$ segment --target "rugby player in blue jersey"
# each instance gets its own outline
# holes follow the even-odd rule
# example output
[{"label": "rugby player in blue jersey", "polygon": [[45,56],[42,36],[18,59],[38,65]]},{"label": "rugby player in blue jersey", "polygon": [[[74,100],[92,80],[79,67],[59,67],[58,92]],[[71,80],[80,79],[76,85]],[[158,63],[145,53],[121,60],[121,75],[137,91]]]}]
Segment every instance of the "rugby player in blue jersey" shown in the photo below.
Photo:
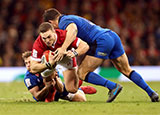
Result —
[{"label": "rugby player in blue jersey", "polygon": [[84,93],[80,88],[75,94],[69,93],[68,93],[64,86],[64,85],[56,72],[51,75],[53,76],[50,76],[44,79],[45,78],[42,78],[41,74],[35,74],[30,72],[30,68],[31,54],[33,52],[29,51],[27,51],[22,54],[22,57],[24,60],[25,65],[27,69],[27,71],[25,75],[24,82],[26,86],[32,95],[33,97],[36,101],[43,101],[47,102],[58,101],[59,99],[63,99],[71,101],[86,101],[86,98]]},{"label": "rugby player in blue jersey", "polygon": [[122,86],[113,82],[110,81],[93,72],[96,68],[102,64],[105,59],[109,59],[117,69],[118,70],[146,92],[149,96],[150,97],[152,102],[157,102],[159,101],[159,97],[157,93],[148,86],[148,85],[143,79],[139,73],[138,73],[134,70],[132,70],[128,62],[128,59],[123,48],[121,41],[119,37],[116,33],[109,29],[105,29],[98,26],[91,22],[90,21],[78,16],[74,15],[65,15],[61,14],[57,9],[51,8],[44,12],[43,17],[44,21],[49,22],[56,28],[62,29],[63,30],[67,30],[67,33],[66,38],[62,46],[62,47],[57,49],[57,53],[55,56],[55,61],[58,61],[62,59],[69,45],[75,40],[76,36],[80,38],[84,41],[87,42],[90,47],[89,52],[88,50],[87,54],[80,65],[78,71],[78,75],[80,79],[85,81],[96,85],[100,85],[106,87],[110,90],[109,93],[109,97],[107,101],[108,102],[112,102],[116,97],[121,90]]}]

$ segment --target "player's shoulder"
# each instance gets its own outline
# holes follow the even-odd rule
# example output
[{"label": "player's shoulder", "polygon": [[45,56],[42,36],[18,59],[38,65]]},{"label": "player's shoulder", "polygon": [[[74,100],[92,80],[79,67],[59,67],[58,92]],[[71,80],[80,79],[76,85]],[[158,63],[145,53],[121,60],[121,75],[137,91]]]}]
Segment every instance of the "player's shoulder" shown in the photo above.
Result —
[{"label": "player's shoulder", "polygon": [[46,44],[44,43],[40,35],[39,35],[35,41],[33,45],[33,49],[43,49],[47,48]]},{"label": "player's shoulder", "polygon": [[37,46],[38,45],[41,43],[41,36],[39,35],[34,42],[33,46]]},{"label": "player's shoulder", "polygon": [[59,29],[55,29],[56,33],[61,34],[66,34],[66,30]]},{"label": "player's shoulder", "polygon": [[41,36],[39,34],[34,43],[34,45],[36,45],[42,42]]},{"label": "player's shoulder", "polygon": [[56,29],[55,29],[57,36],[57,37],[61,38],[66,36],[66,32],[68,32],[66,30]]},{"label": "player's shoulder", "polygon": [[68,19],[72,18],[79,17],[78,15],[62,15],[63,20],[64,19]]},{"label": "player's shoulder", "polygon": [[31,78],[33,77],[30,77],[35,75],[31,73],[32,72],[27,71],[24,77],[24,79]]}]

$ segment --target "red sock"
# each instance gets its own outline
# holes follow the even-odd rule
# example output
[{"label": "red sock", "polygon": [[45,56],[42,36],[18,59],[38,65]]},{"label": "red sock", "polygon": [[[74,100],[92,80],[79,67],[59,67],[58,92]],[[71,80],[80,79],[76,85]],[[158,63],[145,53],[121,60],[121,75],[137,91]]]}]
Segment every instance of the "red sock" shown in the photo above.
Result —
[{"label": "red sock", "polygon": [[81,80],[79,80],[79,87],[82,85],[83,81]]}]

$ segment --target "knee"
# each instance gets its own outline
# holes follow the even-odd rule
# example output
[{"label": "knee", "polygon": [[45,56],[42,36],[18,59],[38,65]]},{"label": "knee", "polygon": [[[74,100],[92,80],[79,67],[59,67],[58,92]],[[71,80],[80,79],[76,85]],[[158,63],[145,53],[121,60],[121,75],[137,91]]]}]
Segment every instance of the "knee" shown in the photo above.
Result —
[{"label": "knee", "polygon": [[78,91],[78,87],[66,87],[67,92],[72,93],[76,93]]},{"label": "knee", "polygon": [[89,72],[85,71],[81,68],[79,68],[77,72],[77,74],[80,80],[85,80],[85,78],[88,73]]},{"label": "knee", "polygon": [[121,70],[121,74],[122,72],[126,77],[130,77],[129,76],[132,71],[132,69],[131,68],[128,68]]},{"label": "knee", "polygon": [[84,93],[79,90],[78,91],[74,96],[72,99],[72,101],[80,102],[84,102],[87,101],[87,100]]},{"label": "knee", "polygon": [[78,100],[81,102],[83,102],[87,101],[86,98],[87,97],[82,97]]}]

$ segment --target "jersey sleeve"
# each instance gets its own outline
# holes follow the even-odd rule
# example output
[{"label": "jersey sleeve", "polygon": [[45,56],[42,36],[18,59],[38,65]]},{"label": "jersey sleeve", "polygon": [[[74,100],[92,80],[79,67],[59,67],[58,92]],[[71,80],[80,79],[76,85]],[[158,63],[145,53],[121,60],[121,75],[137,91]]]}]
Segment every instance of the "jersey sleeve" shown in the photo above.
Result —
[{"label": "jersey sleeve", "polygon": [[33,48],[32,51],[32,60],[39,61],[40,63],[41,59],[42,55],[43,55],[43,51],[39,49]]},{"label": "jersey sleeve", "polygon": [[71,19],[67,18],[61,18],[60,22],[59,23],[59,28],[63,30],[65,30],[69,24],[74,23]]},{"label": "jersey sleeve", "polygon": [[79,45],[80,41],[80,38],[76,37],[76,39],[72,42],[70,46],[76,49]]},{"label": "jersey sleeve", "polygon": [[28,90],[32,89],[33,87],[38,86],[36,79],[34,79],[35,75],[33,74],[27,74],[25,78],[24,77],[24,82]]}]

